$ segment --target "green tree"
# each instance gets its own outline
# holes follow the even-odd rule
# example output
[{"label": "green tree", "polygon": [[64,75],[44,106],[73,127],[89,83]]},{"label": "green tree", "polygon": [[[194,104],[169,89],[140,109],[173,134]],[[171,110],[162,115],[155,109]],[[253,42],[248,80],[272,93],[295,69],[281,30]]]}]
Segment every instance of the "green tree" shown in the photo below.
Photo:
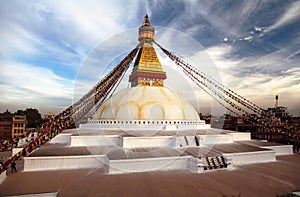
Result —
[{"label": "green tree", "polygon": [[14,114],[19,115],[25,115],[25,111],[21,110],[16,110],[18,111]]},{"label": "green tree", "polygon": [[27,108],[24,112],[25,116],[26,114],[27,124],[27,128],[35,128],[39,126],[41,123],[42,125],[43,120],[41,116],[41,115],[37,109]]}]

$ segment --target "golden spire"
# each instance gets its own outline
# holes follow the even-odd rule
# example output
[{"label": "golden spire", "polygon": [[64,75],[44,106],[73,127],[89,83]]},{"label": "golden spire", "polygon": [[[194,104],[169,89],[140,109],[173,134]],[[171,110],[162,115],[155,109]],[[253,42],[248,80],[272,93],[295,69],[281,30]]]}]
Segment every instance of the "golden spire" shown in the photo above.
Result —
[{"label": "golden spire", "polygon": [[141,45],[137,58],[135,62],[133,70],[129,78],[132,87],[137,86],[163,86],[163,80],[166,79],[166,73],[163,71],[162,66],[152,45],[155,37],[155,30],[153,26],[151,26],[149,17],[146,15],[143,22],[141,27],[139,29],[139,33],[138,40],[140,41]]},{"label": "golden spire", "polygon": [[143,26],[149,26],[150,25],[150,21],[148,15],[146,14],[144,18]]}]

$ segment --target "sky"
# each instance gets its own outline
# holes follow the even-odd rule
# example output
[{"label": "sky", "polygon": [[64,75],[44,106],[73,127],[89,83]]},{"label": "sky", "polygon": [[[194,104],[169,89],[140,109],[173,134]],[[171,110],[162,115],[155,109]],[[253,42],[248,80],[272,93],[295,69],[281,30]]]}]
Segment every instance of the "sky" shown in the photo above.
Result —
[{"label": "sky", "polygon": [[[137,31],[146,13],[150,16],[151,24],[156,27],[157,37],[159,43],[187,58],[204,72],[209,74],[243,96],[264,108],[275,107],[275,95],[279,95],[279,105],[288,107],[288,111],[294,115],[300,116],[300,1],[253,0],[249,1],[223,0],[162,0],[158,1],[134,0],[112,0],[108,1],[94,0],[81,1],[57,0],[33,1],[10,0],[0,2],[0,113],[7,109],[12,112],[18,109],[36,108],[44,115],[47,111],[58,113],[72,104],[79,97],[86,92],[111,68],[137,44]],[[172,67],[166,58],[162,54],[158,54],[167,73],[168,78],[166,82],[167,86],[176,90],[194,105],[197,110],[203,113],[211,112],[211,99],[181,75],[180,81],[175,77],[181,73]],[[178,32],[180,39],[169,36],[170,33]],[[128,80],[124,79],[122,88],[127,86]],[[191,54],[186,51],[195,46]],[[203,61],[206,57],[210,60]]]}]

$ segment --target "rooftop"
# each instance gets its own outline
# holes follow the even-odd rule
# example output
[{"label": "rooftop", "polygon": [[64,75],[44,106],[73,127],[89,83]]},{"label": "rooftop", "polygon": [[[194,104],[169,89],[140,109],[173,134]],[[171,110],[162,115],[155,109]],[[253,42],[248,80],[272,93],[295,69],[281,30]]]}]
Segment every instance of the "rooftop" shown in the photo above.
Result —
[{"label": "rooftop", "polygon": [[300,171],[300,155],[290,155],[288,156],[279,156],[275,162],[239,166],[234,170],[221,170],[198,174],[182,171],[154,172],[113,175],[103,174],[103,169],[90,169],[54,171],[27,172],[15,173],[8,176],[0,187],[0,196],[6,195],[29,194],[52,192],[58,191],[59,196],[119,196],[201,196],[220,196],[224,195],[231,196],[254,196],[276,196],[276,194],[285,194],[296,190],[300,190],[300,178],[298,175]]}]

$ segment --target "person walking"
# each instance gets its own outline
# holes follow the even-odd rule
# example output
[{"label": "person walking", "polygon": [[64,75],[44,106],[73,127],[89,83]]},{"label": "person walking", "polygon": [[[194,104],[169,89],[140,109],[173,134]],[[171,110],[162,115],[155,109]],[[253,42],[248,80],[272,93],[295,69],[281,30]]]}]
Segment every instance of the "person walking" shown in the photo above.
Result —
[{"label": "person walking", "polygon": [[14,171],[17,172],[16,166],[16,162],[14,158],[13,158],[10,163],[11,169],[11,173],[14,173]]}]

